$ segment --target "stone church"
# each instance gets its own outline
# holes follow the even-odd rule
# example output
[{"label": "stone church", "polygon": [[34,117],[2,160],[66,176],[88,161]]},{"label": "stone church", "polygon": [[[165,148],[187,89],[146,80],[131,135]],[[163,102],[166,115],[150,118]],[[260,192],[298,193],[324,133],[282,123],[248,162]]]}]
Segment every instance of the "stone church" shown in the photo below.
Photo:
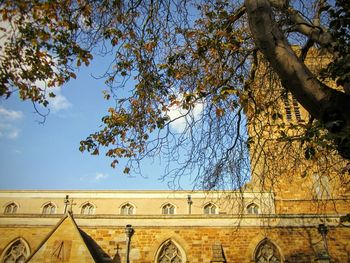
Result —
[{"label": "stone church", "polygon": [[349,212],[349,196],[332,202],[327,213],[317,214],[312,201],[298,198],[283,198],[271,192],[211,192],[189,191],[9,191],[1,190],[0,195],[0,206],[2,210],[0,217],[0,262],[155,262],[248,262],[350,262],[350,226],[340,218]]},{"label": "stone church", "polygon": [[[71,262],[180,263],[236,263],[286,263],[325,262],[343,263],[350,262],[350,207],[349,174],[334,174],[333,170],[321,169],[328,159],[316,158],[314,163],[306,165],[294,162],[291,154],[281,154],[277,144],[262,144],[255,139],[250,149],[251,171],[251,181],[241,189],[229,191],[85,191],[70,190],[50,191],[20,190],[0,190],[0,263],[17,262]],[[281,104],[283,121],[287,123],[300,122],[305,114],[289,93],[284,95]],[[257,133],[263,134],[265,139],[269,136],[275,136],[277,125],[262,125],[248,115],[253,109],[246,109],[249,121],[248,130],[251,137],[258,138]],[[257,97],[273,96],[272,92],[256,88]],[[262,123],[273,123],[276,118],[269,120],[265,118]]]}]

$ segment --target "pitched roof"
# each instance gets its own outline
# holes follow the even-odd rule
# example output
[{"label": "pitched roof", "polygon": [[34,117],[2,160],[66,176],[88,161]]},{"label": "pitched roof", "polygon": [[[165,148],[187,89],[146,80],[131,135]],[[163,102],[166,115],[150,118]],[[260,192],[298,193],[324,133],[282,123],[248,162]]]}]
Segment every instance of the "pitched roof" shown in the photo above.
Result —
[{"label": "pitched roof", "polygon": [[108,255],[104,253],[100,247],[84,232],[80,230],[71,214],[69,213],[63,216],[53,229],[45,238],[27,260],[27,262],[45,262],[48,260],[51,262],[84,262],[88,263],[99,262],[108,262]]}]

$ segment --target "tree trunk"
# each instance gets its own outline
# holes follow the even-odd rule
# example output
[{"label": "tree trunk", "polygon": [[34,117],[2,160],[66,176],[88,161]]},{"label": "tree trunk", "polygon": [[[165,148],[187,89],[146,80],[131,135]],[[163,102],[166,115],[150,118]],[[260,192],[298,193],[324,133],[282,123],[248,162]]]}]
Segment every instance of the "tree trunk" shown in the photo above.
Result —
[{"label": "tree trunk", "polygon": [[346,159],[350,159],[350,96],[346,94],[333,89],[320,82],[297,56],[289,44],[286,38],[273,19],[273,15],[269,0],[245,0],[245,4],[250,28],[253,37],[257,46],[279,77],[282,83],[295,97],[302,106],[314,117],[323,123],[335,140],[340,154]]}]

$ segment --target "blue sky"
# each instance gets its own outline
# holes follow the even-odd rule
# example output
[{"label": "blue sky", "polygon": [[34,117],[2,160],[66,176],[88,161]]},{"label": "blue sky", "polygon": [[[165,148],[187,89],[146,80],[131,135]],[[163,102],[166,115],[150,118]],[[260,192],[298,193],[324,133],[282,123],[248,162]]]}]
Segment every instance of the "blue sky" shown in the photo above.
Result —
[{"label": "blue sky", "polygon": [[[143,176],[132,174],[128,176],[122,173],[122,166],[115,169],[110,167],[111,160],[104,156],[91,156],[87,153],[80,153],[79,148],[79,142],[91,133],[98,130],[101,118],[107,111],[112,102],[106,102],[103,98],[102,92],[105,88],[103,80],[96,80],[90,74],[97,76],[103,73],[108,62],[108,58],[97,58],[89,67],[81,68],[77,75],[77,79],[69,82],[56,92],[58,94],[55,101],[51,102],[51,111],[44,124],[39,124],[40,117],[34,113],[33,105],[29,102],[20,101],[15,93],[10,99],[0,99],[0,189],[138,189],[168,189],[168,182],[159,180],[164,170],[159,163],[146,160],[143,164]],[[185,183],[184,188],[190,188]]]}]

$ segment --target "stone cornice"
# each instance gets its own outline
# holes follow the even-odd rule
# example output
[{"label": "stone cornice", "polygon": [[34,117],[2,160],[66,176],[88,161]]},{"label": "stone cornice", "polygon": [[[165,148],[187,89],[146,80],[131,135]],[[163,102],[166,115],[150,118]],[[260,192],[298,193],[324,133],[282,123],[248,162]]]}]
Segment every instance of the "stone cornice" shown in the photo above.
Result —
[{"label": "stone cornice", "polygon": [[[339,221],[340,215],[333,214],[329,215],[306,214],[296,215],[282,214],[284,215],[194,215],[173,215],[169,216],[163,215],[154,215],[150,216],[144,215],[123,216],[107,215],[92,215],[88,216],[80,215],[73,215],[79,227],[123,227],[128,224],[139,227],[228,227],[312,227],[325,222],[329,225],[335,226],[339,225]],[[54,225],[62,218],[62,214],[40,216],[33,214],[23,214],[10,216],[0,215],[0,227],[49,227]]]}]

